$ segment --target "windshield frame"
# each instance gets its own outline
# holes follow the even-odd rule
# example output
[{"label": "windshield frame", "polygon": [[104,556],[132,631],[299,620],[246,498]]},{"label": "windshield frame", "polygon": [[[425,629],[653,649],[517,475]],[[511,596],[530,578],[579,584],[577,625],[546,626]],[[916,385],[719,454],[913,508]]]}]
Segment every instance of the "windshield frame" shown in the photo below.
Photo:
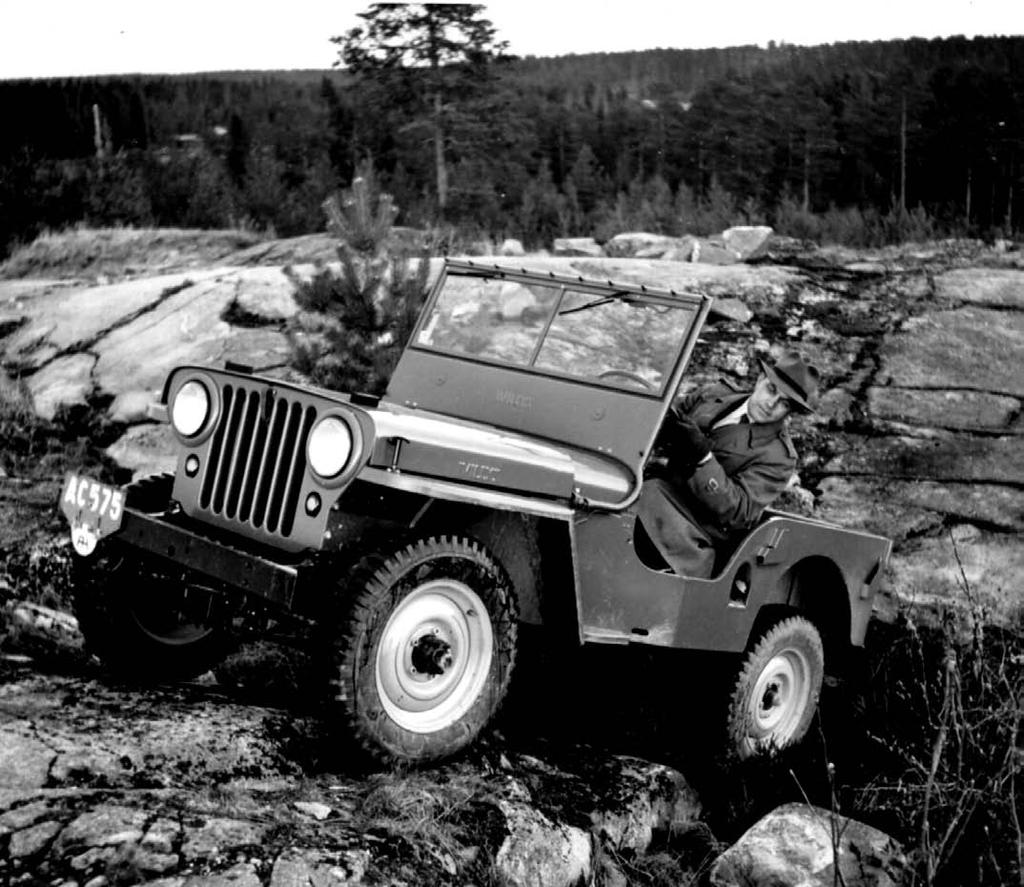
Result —
[{"label": "windshield frame", "polygon": [[[690,333],[695,323],[701,326],[709,299],[703,295],[650,288],[640,284],[605,282],[535,271],[447,259],[423,308],[406,346],[410,350],[436,354],[467,363],[498,367],[511,372],[555,378],[575,384],[626,393],[654,400],[663,400],[670,385],[673,391],[677,383],[679,362],[688,358]],[[672,345],[671,357],[661,369],[661,380],[650,388],[625,387],[612,381],[570,373],[536,364],[557,318],[620,301],[663,307],[690,315],[685,328],[680,325],[680,334]],[[420,342],[421,335],[430,323],[449,276],[470,277],[545,285],[557,294],[555,302],[548,312],[527,360],[518,362]],[[566,309],[562,308],[567,295],[594,295],[591,301]]]}]

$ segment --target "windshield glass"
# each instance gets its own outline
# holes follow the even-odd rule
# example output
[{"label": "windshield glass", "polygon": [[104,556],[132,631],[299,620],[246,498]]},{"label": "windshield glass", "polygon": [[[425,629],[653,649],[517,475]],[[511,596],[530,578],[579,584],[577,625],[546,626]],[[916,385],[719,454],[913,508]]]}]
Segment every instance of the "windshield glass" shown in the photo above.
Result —
[{"label": "windshield glass", "polygon": [[694,305],[665,298],[646,297],[630,292],[575,289],[560,282],[539,283],[455,274],[447,276],[443,289],[414,342],[416,346],[481,360],[586,380],[608,386],[659,394],[671,372],[694,316]]}]

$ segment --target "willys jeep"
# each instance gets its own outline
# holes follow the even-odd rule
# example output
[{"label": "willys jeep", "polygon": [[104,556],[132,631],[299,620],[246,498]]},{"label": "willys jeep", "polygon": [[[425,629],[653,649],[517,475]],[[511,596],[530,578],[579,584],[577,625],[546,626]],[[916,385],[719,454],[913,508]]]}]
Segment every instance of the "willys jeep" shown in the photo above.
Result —
[{"label": "willys jeep", "polygon": [[178,445],[177,470],[117,489],[70,474],[61,495],[77,555],[76,609],[88,646],[110,669],[137,680],[192,677],[218,665],[240,625],[299,624],[308,645],[323,650],[331,719],[377,760],[430,761],[450,755],[470,743],[496,714],[513,674],[520,624],[562,623],[576,644],[638,645],[735,653],[736,677],[725,726],[739,755],[798,742],[816,710],[826,660],[861,645],[891,542],[797,515],[768,510],[757,525],[719,551],[711,579],[672,573],[637,524],[636,505],[657,437],[712,303],[709,297],[450,260],[445,262],[383,397],[351,395],[264,378],[242,368],[179,367],[169,373],[157,410],[169,421]]}]

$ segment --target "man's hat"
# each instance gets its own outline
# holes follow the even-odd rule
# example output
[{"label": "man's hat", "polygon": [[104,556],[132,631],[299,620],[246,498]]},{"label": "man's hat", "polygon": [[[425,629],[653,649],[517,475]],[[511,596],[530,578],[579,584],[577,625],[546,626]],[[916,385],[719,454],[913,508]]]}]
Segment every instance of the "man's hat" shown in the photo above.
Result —
[{"label": "man's hat", "polygon": [[809,413],[814,413],[814,403],[817,398],[820,373],[815,366],[805,361],[802,355],[794,350],[782,356],[773,366],[759,359],[762,370],[797,408]]}]

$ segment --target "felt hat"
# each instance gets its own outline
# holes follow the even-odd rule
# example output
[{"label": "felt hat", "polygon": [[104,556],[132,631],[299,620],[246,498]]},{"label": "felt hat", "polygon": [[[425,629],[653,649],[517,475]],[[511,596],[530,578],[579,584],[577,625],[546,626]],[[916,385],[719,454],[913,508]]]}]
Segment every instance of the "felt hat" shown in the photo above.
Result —
[{"label": "felt hat", "polygon": [[759,359],[760,366],[766,375],[792,403],[796,408],[808,413],[814,413],[814,404],[817,400],[820,371],[813,365],[807,362],[800,353],[790,350],[772,365]]}]

